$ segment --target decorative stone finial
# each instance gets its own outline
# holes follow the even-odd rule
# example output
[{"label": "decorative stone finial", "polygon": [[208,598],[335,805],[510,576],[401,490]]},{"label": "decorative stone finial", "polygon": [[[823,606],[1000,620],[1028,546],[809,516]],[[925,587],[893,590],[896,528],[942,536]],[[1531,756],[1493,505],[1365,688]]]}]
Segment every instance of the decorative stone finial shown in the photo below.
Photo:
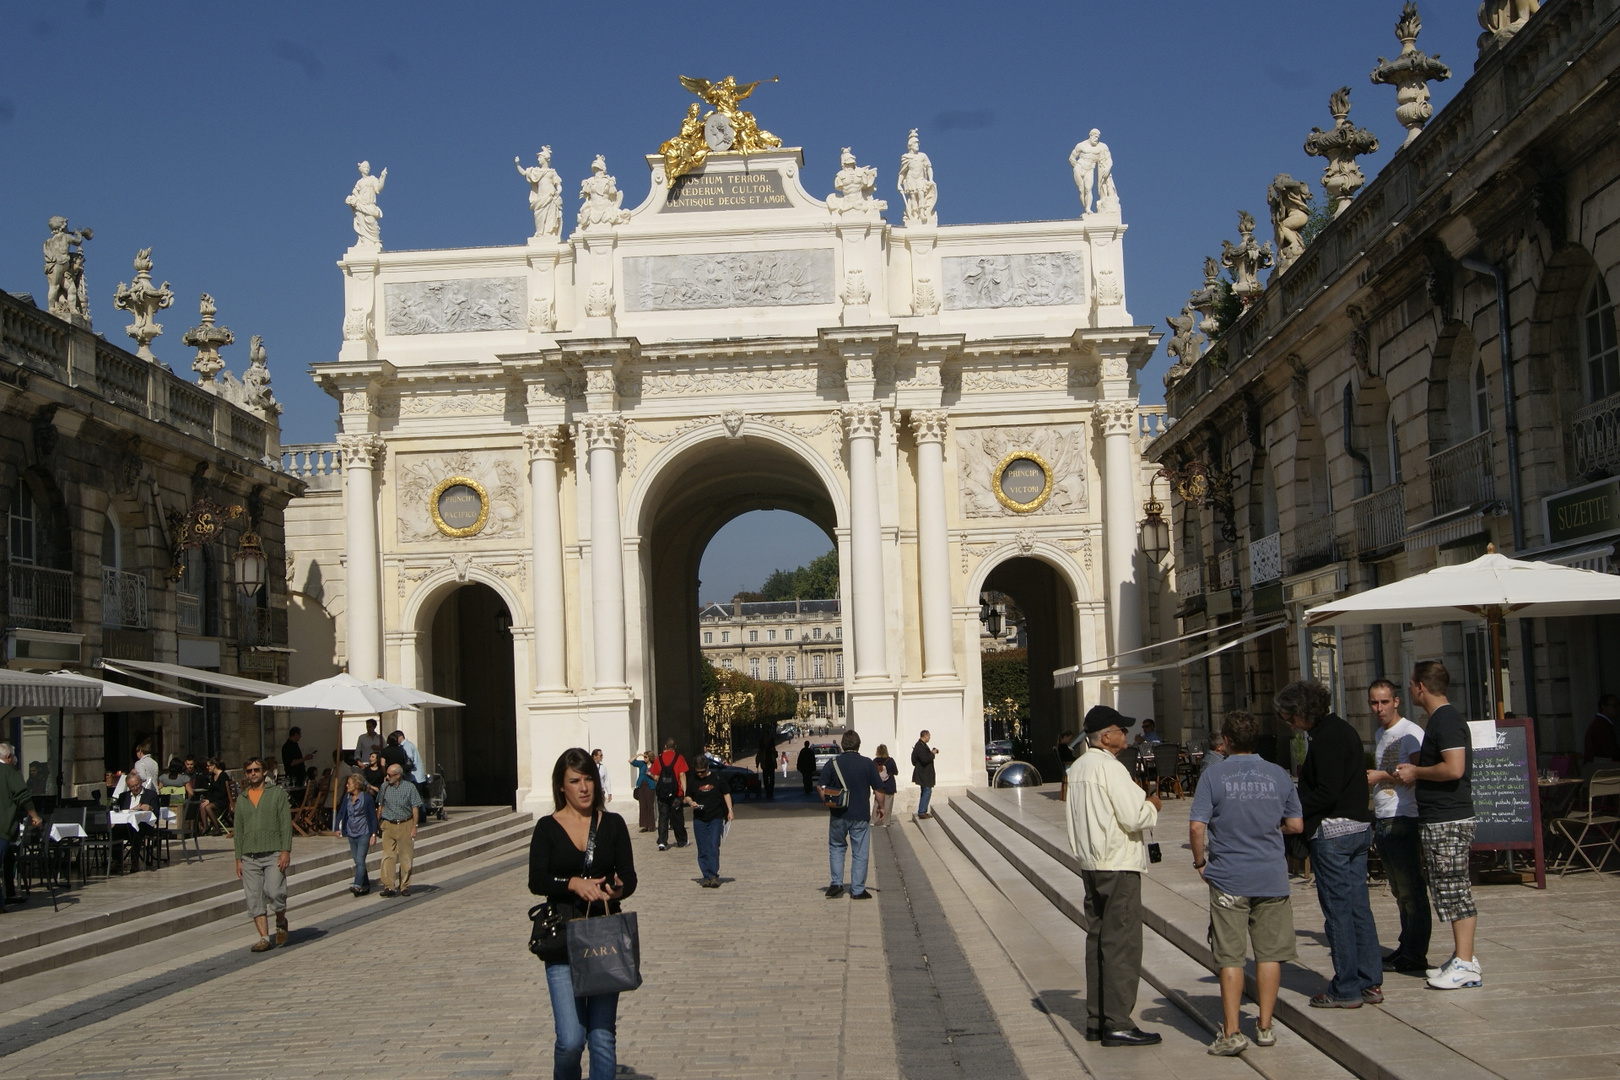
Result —
[{"label": "decorative stone finial", "polygon": [[518,171],[530,185],[529,206],[533,215],[535,227],[534,239],[556,239],[560,237],[561,219],[561,178],[551,166],[551,147],[546,145],[537,153],[537,165],[525,168],[517,156],[514,161]]},{"label": "decorative stone finial", "polygon": [[140,249],[134,260],[135,278],[133,285],[118,284],[114,297],[115,308],[129,311],[136,321],[126,328],[126,333],[138,343],[137,355],[150,362],[158,362],[149,347],[151,341],[162,334],[162,327],[154,321],[155,312],[171,307],[174,297],[169,282],[164,281],[161,286],[153,286],[151,280],[151,248]]},{"label": "decorative stone finial", "polygon": [[82,243],[93,237],[93,229],[87,228],[76,231],[68,229],[68,219],[59,215],[48,218],[50,234],[43,246],[44,272],[47,279],[47,308],[52,314],[71,320],[78,320],[88,325],[90,319],[87,288],[84,280]]},{"label": "decorative stone finial", "polygon": [[1478,39],[1481,59],[1513,37],[1541,7],[1540,0],[1484,0],[1478,10],[1478,21],[1485,32]]},{"label": "decorative stone finial", "polygon": [[1305,244],[1299,232],[1309,220],[1310,188],[1302,181],[1296,181],[1287,173],[1277,174],[1268,190],[1267,199],[1276,239],[1276,273],[1284,272],[1304,251]]},{"label": "decorative stone finial", "polygon": [[1206,257],[1204,261],[1204,284],[1201,288],[1192,292],[1188,303],[1202,315],[1199,330],[1206,335],[1213,335],[1217,328],[1215,313],[1221,301],[1222,291],[1220,279],[1220,263],[1213,257]]},{"label": "decorative stone finial", "polygon": [[377,198],[385,184],[388,169],[384,168],[378,176],[371,176],[369,161],[360,161],[357,166],[360,174],[345,202],[353,211],[353,226],[357,236],[355,247],[371,251],[380,251],[380,221],[383,214],[377,203]]},{"label": "decorative stone finial", "polygon": [[582,181],[579,196],[584,202],[579,211],[577,219],[578,229],[583,230],[599,226],[610,226],[624,223],[630,219],[630,213],[622,209],[623,193],[616,187],[616,178],[608,174],[604,156],[599,154],[593,159],[591,176]]},{"label": "decorative stone finial", "polygon": [[875,217],[888,206],[886,201],[874,198],[877,168],[859,166],[850,146],[841,149],[840,161],[841,167],[835,178],[835,191],[827,197],[826,204],[831,211],[840,215],[852,213]]},{"label": "decorative stone finial", "polygon": [[182,339],[183,343],[198,350],[198,354],[191,366],[199,375],[199,384],[214,390],[215,377],[226,366],[219,352],[220,348],[234,343],[234,335],[228,328],[215,325],[216,304],[208,293],[202,293],[199,306],[201,320],[200,325],[187,331]]},{"label": "decorative stone finial", "polygon": [[[1094,127],[1088,134],[1088,138],[1075,146],[1069,157],[1080,198],[1084,217],[1096,213],[1117,215],[1120,210],[1118,195],[1112,176],[1113,161],[1108,146],[1100,140],[1100,131]],[[1093,178],[1095,174],[1095,197],[1093,193]]]},{"label": "decorative stone finial", "polygon": [[930,160],[926,154],[920,151],[917,129],[911,129],[907,141],[907,152],[902,155],[898,178],[898,189],[904,200],[903,226],[909,227],[937,225],[936,209],[937,189]]},{"label": "decorative stone finial", "polygon": [[1402,45],[1402,51],[1393,61],[1378,57],[1378,65],[1369,75],[1374,84],[1389,84],[1397,88],[1396,118],[1409,132],[1402,145],[1411,144],[1434,113],[1427,82],[1448,80],[1452,74],[1450,68],[1439,61],[1439,54],[1430,56],[1416,48],[1415,43],[1422,25],[1414,0],[1407,0],[1394,32]]},{"label": "decorative stone finial", "polygon": [[1232,289],[1245,308],[1265,291],[1257,275],[1274,263],[1271,243],[1260,244],[1254,240],[1255,218],[1245,210],[1239,210],[1240,243],[1236,245],[1227,240],[1222,240],[1222,255],[1220,261],[1233,275]]},{"label": "decorative stone finial", "polygon": [[1367,180],[1355,161],[1357,157],[1375,152],[1379,145],[1377,138],[1368,130],[1356,128],[1348,119],[1350,108],[1350,87],[1342,87],[1330,96],[1329,106],[1336,125],[1327,132],[1315,127],[1304,142],[1304,150],[1308,155],[1324,157],[1328,162],[1322,181],[1324,189],[1335,202],[1334,216],[1344,213],[1355,196]]}]

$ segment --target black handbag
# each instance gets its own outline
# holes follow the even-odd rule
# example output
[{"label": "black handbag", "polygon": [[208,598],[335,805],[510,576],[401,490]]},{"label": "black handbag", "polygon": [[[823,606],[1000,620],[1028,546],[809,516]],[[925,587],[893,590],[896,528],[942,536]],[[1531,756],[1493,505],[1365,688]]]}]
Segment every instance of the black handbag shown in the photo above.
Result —
[{"label": "black handbag", "polygon": [[[528,947],[530,952],[545,963],[561,963],[569,961],[565,927],[574,915],[566,906],[555,905],[548,899],[530,908],[528,915],[531,921],[531,934]],[[584,873],[588,876],[593,862],[596,836],[596,821],[593,817],[588,837],[583,866]]]}]

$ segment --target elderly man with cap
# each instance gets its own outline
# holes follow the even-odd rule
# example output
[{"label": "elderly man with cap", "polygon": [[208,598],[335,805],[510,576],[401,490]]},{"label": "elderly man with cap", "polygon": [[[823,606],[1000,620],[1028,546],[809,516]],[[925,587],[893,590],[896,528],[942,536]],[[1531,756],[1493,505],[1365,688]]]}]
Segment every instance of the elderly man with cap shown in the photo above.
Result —
[{"label": "elderly man with cap", "polygon": [[1155,1045],[1162,1036],[1139,1029],[1133,1021],[1142,952],[1141,877],[1149,862],[1142,833],[1156,824],[1161,803],[1157,795],[1146,795],[1115,756],[1128,746],[1127,731],[1135,721],[1106,706],[1094,706],[1084,720],[1085,750],[1067,772],[1066,814],[1071,851],[1078,861],[1085,890],[1087,1013],[1086,1040],[1099,1041],[1106,1047]]}]

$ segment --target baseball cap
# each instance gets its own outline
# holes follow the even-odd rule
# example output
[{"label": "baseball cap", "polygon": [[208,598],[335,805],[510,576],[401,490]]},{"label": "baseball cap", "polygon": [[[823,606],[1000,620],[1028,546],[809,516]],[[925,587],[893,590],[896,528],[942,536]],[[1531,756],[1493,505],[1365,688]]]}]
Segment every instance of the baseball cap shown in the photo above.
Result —
[{"label": "baseball cap", "polygon": [[1135,718],[1126,717],[1111,707],[1099,705],[1091,708],[1085,716],[1083,728],[1085,734],[1093,734],[1116,726],[1128,731],[1136,722]]}]

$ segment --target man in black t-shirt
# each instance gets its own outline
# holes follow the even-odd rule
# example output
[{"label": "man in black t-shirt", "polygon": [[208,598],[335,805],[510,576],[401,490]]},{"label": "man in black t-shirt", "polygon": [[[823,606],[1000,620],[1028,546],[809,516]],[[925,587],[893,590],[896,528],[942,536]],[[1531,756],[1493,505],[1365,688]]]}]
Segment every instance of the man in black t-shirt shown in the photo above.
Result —
[{"label": "man in black t-shirt", "polygon": [[685,805],[693,807],[693,822],[702,887],[716,888],[720,887],[719,868],[719,852],[725,826],[733,817],[731,794],[728,783],[712,770],[707,754],[699,754],[695,759],[694,769],[686,776]]},{"label": "man in black t-shirt", "polygon": [[[830,810],[828,847],[832,881],[825,893],[829,899],[844,895],[843,876],[846,850],[850,856],[849,896],[856,900],[870,899],[872,895],[866,888],[872,789],[882,784],[872,760],[858,753],[862,741],[857,732],[849,730],[841,738],[842,753],[825,764],[820,779],[820,791]],[[832,806],[833,802],[843,802],[844,806]]]},{"label": "man in black t-shirt", "polygon": [[1428,985],[1439,990],[1481,986],[1481,966],[1473,950],[1478,918],[1469,883],[1468,861],[1477,824],[1471,794],[1472,751],[1469,727],[1447,698],[1451,676],[1439,661],[1422,661],[1414,667],[1410,685],[1410,701],[1429,714],[1417,765],[1401,761],[1395,770],[1401,784],[1415,784],[1423,863],[1437,917],[1453,927],[1454,955],[1440,968],[1428,969]]}]

